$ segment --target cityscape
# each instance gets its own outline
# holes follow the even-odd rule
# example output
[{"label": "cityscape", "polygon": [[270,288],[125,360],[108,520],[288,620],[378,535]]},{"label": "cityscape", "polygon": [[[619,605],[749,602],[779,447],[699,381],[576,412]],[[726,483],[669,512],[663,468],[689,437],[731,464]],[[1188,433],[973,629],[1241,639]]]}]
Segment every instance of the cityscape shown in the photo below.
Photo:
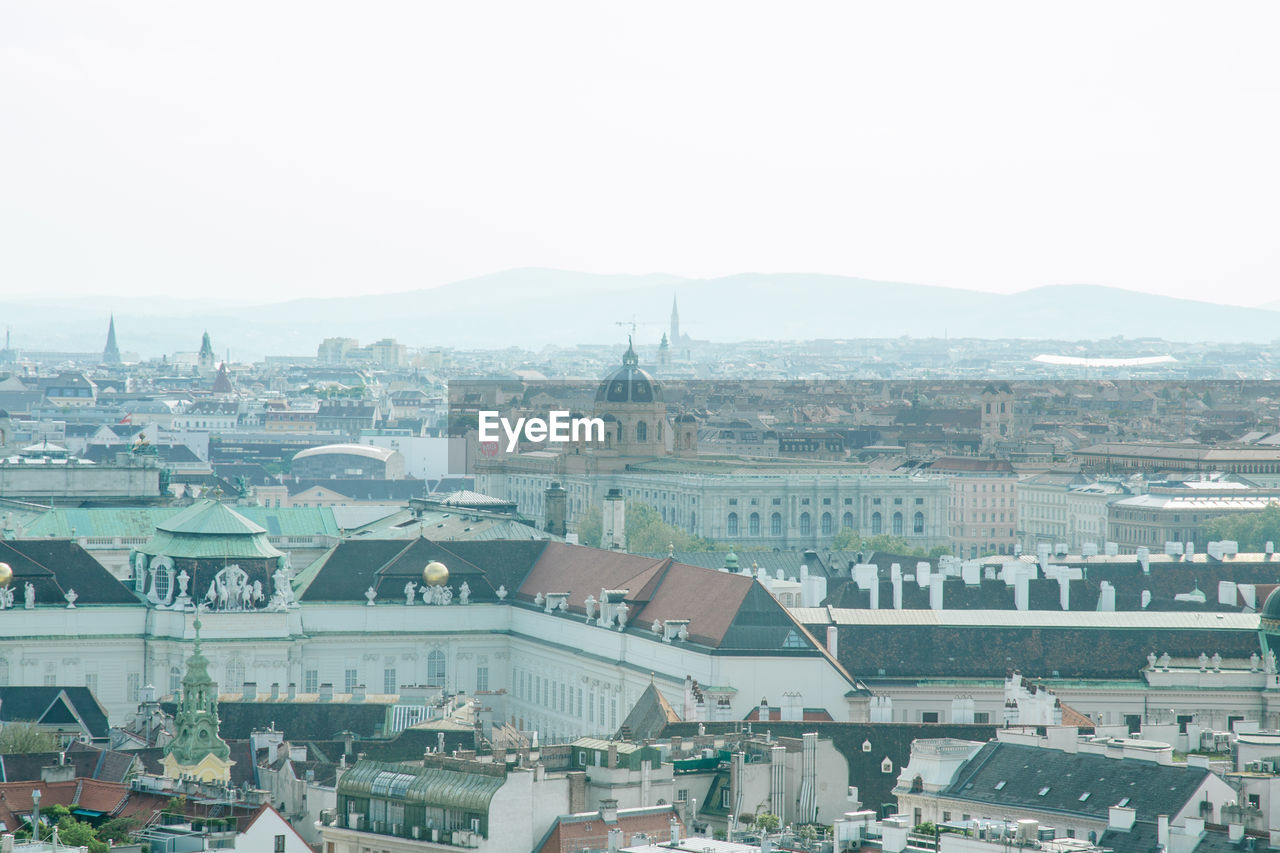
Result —
[{"label": "cityscape", "polygon": [[14,0],[0,7],[0,853],[1280,853],[1280,111],[1280,6],[1267,0],[1030,4],[1016,0],[595,2],[37,2]]},{"label": "cityscape", "polygon": [[[1109,341],[1059,346],[1107,356],[1045,358],[1043,343],[956,341],[709,343],[688,337],[676,298],[655,346],[626,323],[614,345],[473,351],[325,337],[310,355],[231,363],[217,354],[229,344],[208,331],[187,350],[136,360],[108,316],[100,352],[3,351],[0,447],[0,705],[5,827],[150,849],[452,849],[602,849],[695,844],[904,850],[931,843],[1125,847],[1155,838],[1270,838],[1280,742],[1280,556],[1280,400],[1268,375],[1276,346]],[[559,413],[589,425],[557,442],[510,425]],[[483,416],[502,416],[507,434],[482,432]]]}]

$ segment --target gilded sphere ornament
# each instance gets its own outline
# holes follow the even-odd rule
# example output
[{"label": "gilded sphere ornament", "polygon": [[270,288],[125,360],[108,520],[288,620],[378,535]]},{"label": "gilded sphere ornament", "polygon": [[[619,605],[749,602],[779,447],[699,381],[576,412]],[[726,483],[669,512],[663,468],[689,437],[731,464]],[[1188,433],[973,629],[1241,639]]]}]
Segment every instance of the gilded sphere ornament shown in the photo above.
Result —
[{"label": "gilded sphere ornament", "polygon": [[446,566],[442,563],[438,561],[432,561],[426,565],[423,571],[423,580],[426,585],[438,587],[447,584],[449,577],[449,572]]},{"label": "gilded sphere ornament", "polygon": [[0,588],[9,586],[13,577],[13,572],[11,566],[6,563],[0,562]]}]

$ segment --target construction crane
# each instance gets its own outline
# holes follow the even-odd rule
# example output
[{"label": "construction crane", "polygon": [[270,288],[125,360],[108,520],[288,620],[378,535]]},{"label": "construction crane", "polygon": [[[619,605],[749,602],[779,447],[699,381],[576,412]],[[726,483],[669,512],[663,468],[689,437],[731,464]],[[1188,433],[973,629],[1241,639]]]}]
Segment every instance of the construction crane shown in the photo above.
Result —
[{"label": "construction crane", "polygon": [[649,326],[660,325],[660,324],[648,322],[637,322],[634,314],[631,319],[626,321],[615,321],[615,325],[622,327],[629,327],[634,338],[638,326]]}]

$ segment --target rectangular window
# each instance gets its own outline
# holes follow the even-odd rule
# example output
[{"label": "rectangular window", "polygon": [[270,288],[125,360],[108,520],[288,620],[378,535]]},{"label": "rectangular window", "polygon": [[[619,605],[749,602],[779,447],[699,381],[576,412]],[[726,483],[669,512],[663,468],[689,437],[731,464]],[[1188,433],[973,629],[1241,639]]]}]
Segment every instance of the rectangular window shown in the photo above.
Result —
[{"label": "rectangular window", "polygon": [[98,677],[97,673],[86,673],[84,677],[84,686],[92,692],[96,694],[98,687]]},{"label": "rectangular window", "polygon": [[304,681],[303,692],[311,694],[318,693],[318,670],[312,669],[304,671]]},{"label": "rectangular window", "polygon": [[588,696],[587,708],[588,712],[588,722],[595,723],[595,695],[593,691]]},{"label": "rectangular window", "polygon": [[384,671],[384,677],[383,694],[394,694],[398,692],[398,687],[396,669],[387,667]]},{"label": "rectangular window", "polygon": [[989,712],[975,712],[974,717],[974,724],[989,724],[990,720],[990,716]]},{"label": "rectangular window", "polygon": [[349,694],[353,693],[358,681],[358,670],[353,668],[347,668],[344,674],[344,692]]},{"label": "rectangular window", "polygon": [[685,788],[681,788],[676,790],[675,800],[679,803],[687,803],[689,798],[689,789]]},{"label": "rectangular window", "polygon": [[489,691],[489,672],[488,667],[477,667],[476,686],[477,692],[485,692]]},{"label": "rectangular window", "polygon": [[922,723],[939,723],[939,712],[922,712]]},{"label": "rectangular window", "polygon": [[44,686],[56,686],[58,682],[58,678],[56,673],[46,673],[44,677]]},{"label": "rectangular window", "polygon": [[285,853],[286,848],[285,845],[285,835],[281,834],[274,837],[274,849],[275,853]]}]

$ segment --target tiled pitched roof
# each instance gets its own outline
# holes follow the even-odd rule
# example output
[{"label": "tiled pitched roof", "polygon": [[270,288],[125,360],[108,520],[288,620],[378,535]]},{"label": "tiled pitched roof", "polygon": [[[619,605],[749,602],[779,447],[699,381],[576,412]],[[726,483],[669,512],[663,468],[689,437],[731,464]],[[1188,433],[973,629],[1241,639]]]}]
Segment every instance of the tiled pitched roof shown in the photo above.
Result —
[{"label": "tiled pitched roof", "polygon": [[[1224,658],[1247,658],[1259,649],[1257,634],[1252,630],[1195,631],[1178,628],[1109,628],[1079,627],[930,625],[906,624],[839,626],[839,658],[855,677],[978,678],[1003,678],[1007,671],[1014,668],[1033,677],[1047,677],[1056,672],[1063,678],[1137,678],[1149,653],[1195,658],[1201,653],[1219,652]],[[810,625],[812,631],[825,631],[825,625]]]},{"label": "tiled pitched roof", "polygon": [[961,768],[951,785],[940,792],[941,796],[1014,808],[1055,811],[1106,822],[1109,808],[1127,798],[1129,807],[1137,810],[1139,819],[1154,820],[1157,815],[1175,815],[1181,811],[1211,772],[1206,768],[1187,765],[1163,765],[1131,758],[1118,759],[1090,753],[1075,753],[1002,742],[988,742]]},{"label": "tiled pitched roof", "polygon": [[[863,807],[875,811],[881,818],[897,812],[896,796],[892,792],[901,769],[910,759],[911,744],[915,739],[947,737],[983,742],[995,736],[996,725],[933,724],[913,723],[772,722],[766,726],[773,736],[799,738],[806,732],[817,732],[820,739],[829,739],[849,764],[847,785],[857,786]],[[721,734],[734,732],[741,728],[742,722],[682,722],[669,725],[660,736],[665,738],[678,735],[688,738],[696,735],[700,724],[708,734]],[[891,763],[890,772],[884,772],[883,761],[887,758]]]},{"label": "tiled pitched roof", "polygon": [[140,604],[138,597],[115,577],[77,543],[63,539],[44,539],[40,540],[0,540],[0,561],[9,563],[15,574],[12,582],[18,602],[22,600],[26,582],[32,583],[37,606],[65,606],[64,594],[71,589],[77,591],[79,604]]},{"label": "tiled pitched roof", "polygon": [[90,689],[85,687],[33,686],[0,686],[0,719],[7,721],[32,721],[44,724],[83,728],[93,739],[107,739],[110,732],[107,714]]}]

